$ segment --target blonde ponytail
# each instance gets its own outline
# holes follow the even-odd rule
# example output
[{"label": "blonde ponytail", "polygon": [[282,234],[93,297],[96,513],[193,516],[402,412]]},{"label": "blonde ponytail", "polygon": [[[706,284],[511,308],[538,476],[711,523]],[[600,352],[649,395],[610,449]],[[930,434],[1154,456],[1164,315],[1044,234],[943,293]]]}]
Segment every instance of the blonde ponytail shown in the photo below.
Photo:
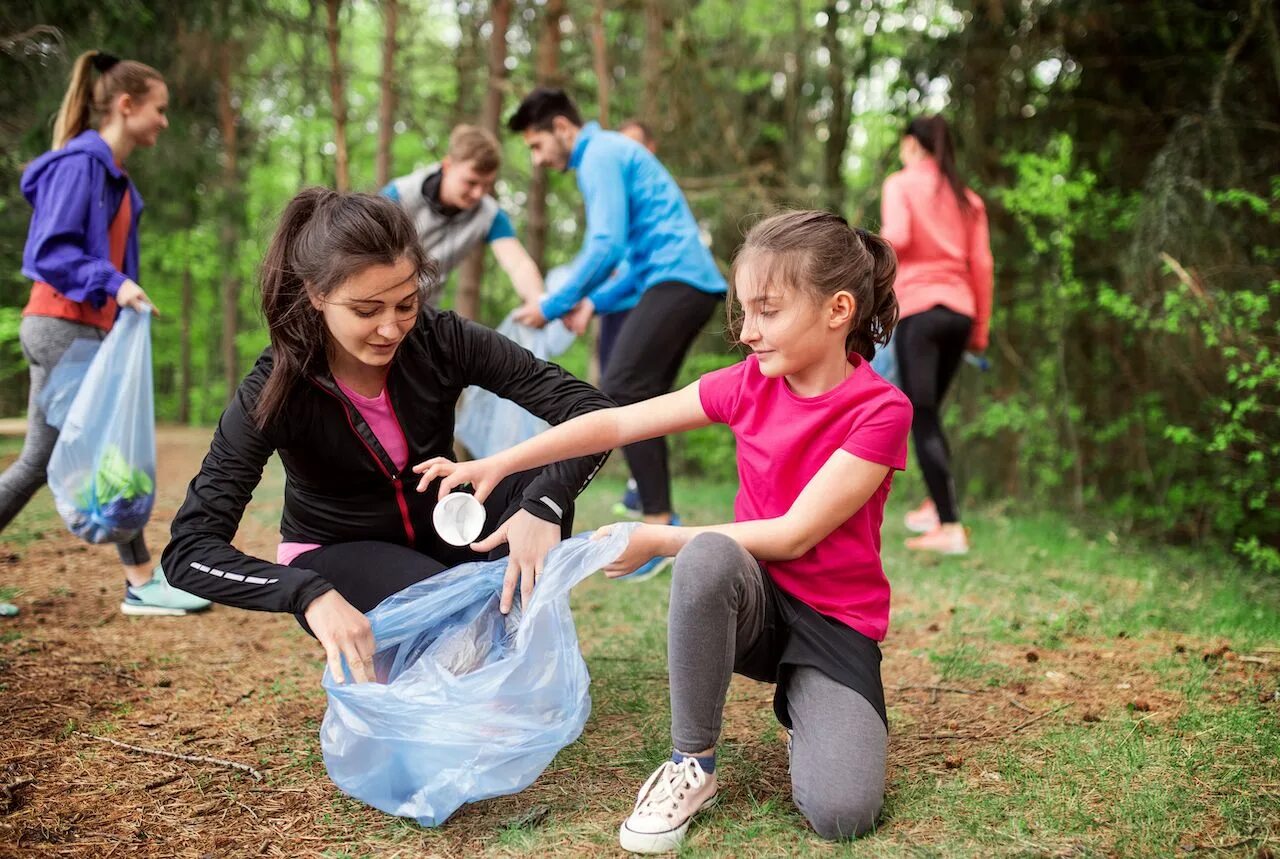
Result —
[{"label": "blonde ponytail", "polygon": [[[141,62],[118,59],[98,50],[89,50],[81,54],[74,63],[70,82],[55,120],[51,148],[57,150],[105,116],[116,96],[124,92],[137,100],[147,97],[152,81],[163,81],[163,76],[153,68]],[[95,69],[99,72],[95,81],[93,73]]]}]

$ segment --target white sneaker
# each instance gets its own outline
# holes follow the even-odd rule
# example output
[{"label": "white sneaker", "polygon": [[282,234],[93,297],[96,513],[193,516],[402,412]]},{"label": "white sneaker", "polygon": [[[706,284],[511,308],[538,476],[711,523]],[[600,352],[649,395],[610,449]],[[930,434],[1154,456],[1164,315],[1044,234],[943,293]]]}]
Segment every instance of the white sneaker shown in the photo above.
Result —
[{"label": "white sneaker", "polygon": [[934,501],[927,498],[918,507],[905,514],[904,523],[907,529],[915,533],[927,533],[936,529],[941,524]]},{"label": "white sneaker", "polygon": [[679,849],[692,818],[697,812],[715,802],[717,789],[716,775],[705,773],[696,758],[690,757],[678,764],[668,760],[652,774],[640,790],[632,813],[620,827],[620,845],[629,852],[651,854],[673,852]]}]

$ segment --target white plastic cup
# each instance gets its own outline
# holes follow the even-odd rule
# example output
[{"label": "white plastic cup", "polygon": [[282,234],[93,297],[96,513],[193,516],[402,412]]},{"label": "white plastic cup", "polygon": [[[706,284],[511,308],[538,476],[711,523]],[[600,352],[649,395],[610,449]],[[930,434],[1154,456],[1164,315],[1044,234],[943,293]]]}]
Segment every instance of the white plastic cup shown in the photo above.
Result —
[{"label": "white plastic cup", "polygon": [[454,546],[468,546],[478,539],[484,526],[486,515],[484,507],[473,495],[462,492],[454,492],[447,495],[436,504],[433,513],[433,524],[440,537],[447,543]]}]

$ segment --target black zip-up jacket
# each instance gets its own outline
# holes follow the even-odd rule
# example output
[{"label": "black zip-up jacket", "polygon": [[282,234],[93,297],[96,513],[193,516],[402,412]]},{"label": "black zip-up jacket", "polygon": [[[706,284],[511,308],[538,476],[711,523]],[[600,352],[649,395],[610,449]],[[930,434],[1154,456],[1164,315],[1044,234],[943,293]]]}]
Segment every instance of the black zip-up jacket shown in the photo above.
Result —
[{"label": "black zip-up jacket", "polygon": [[[474,384],[513,401],[552,424],[614,404],[604,394],[555,365],[542,361],[498,333],[449,313],[426,307],[393,358],[386,385],[392,409],[405,435],[409,456],[405,469],[398,471],[366,422],[328,374],[299,381],[265,431],[257,428],[251,413],[273,365],[270,348],[262,354],[221,417],[209,451],[171,527],[171,539],[162,556],[163,569],[173,586],[217,602],[248,609],[302,613],[310,602],[333,587],[316,573],[252,558],[230,545],[271,453],[278,451],[286,472],[281,532],[285,541],[323,544],[376,539],[422,549],[435,538],[431,518],[437,492],[417,493],[412,466],[434,456],[452,457],[456,404],[464,388]],[[547,521],[556,522],[594,475],[607,455],[571,459],[548,467],[526,489],[520,507]]]}]

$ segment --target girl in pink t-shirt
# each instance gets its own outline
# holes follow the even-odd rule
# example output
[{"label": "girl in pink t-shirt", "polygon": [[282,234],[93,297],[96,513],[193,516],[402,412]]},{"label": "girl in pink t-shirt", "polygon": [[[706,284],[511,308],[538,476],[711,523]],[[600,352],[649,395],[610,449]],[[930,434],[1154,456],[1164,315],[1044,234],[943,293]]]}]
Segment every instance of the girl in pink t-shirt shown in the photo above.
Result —
[{"label": "girl in pink t-shirt", "polygon": [[624,577],[656,555],[674,555],[668,650],[674,753],[646,782],[620,832],[621,846],[636,853],[677,850],[693,815],[716,796],[715,752],[727,689],[733,672],[776,684],[775,714],[793,733],[789,746],[794,800],[819,835],[832,839],[856,836],[872,828],[883,802],[887,737],[878,643],[886,634],[890,592],[880,559],[880,527],[893,471],[904,468],[912,411],[906,396],[878,376],[868,365],[876,344],[886,342],[897,320],[894,253],[886,241],[823,212],[791,212],[768,218],[751,229],[733,264],[730,322],[751,356],[670,395],[573,419],[503,453],[465,464],[434,458],[415,467],[426,484],[442,476],[441,493],[470,482],[481,500],[508,474],[557,460],[720,422],[735,432],[740,483],[733,523],[699,527],[639,525],[607,575]]}]

